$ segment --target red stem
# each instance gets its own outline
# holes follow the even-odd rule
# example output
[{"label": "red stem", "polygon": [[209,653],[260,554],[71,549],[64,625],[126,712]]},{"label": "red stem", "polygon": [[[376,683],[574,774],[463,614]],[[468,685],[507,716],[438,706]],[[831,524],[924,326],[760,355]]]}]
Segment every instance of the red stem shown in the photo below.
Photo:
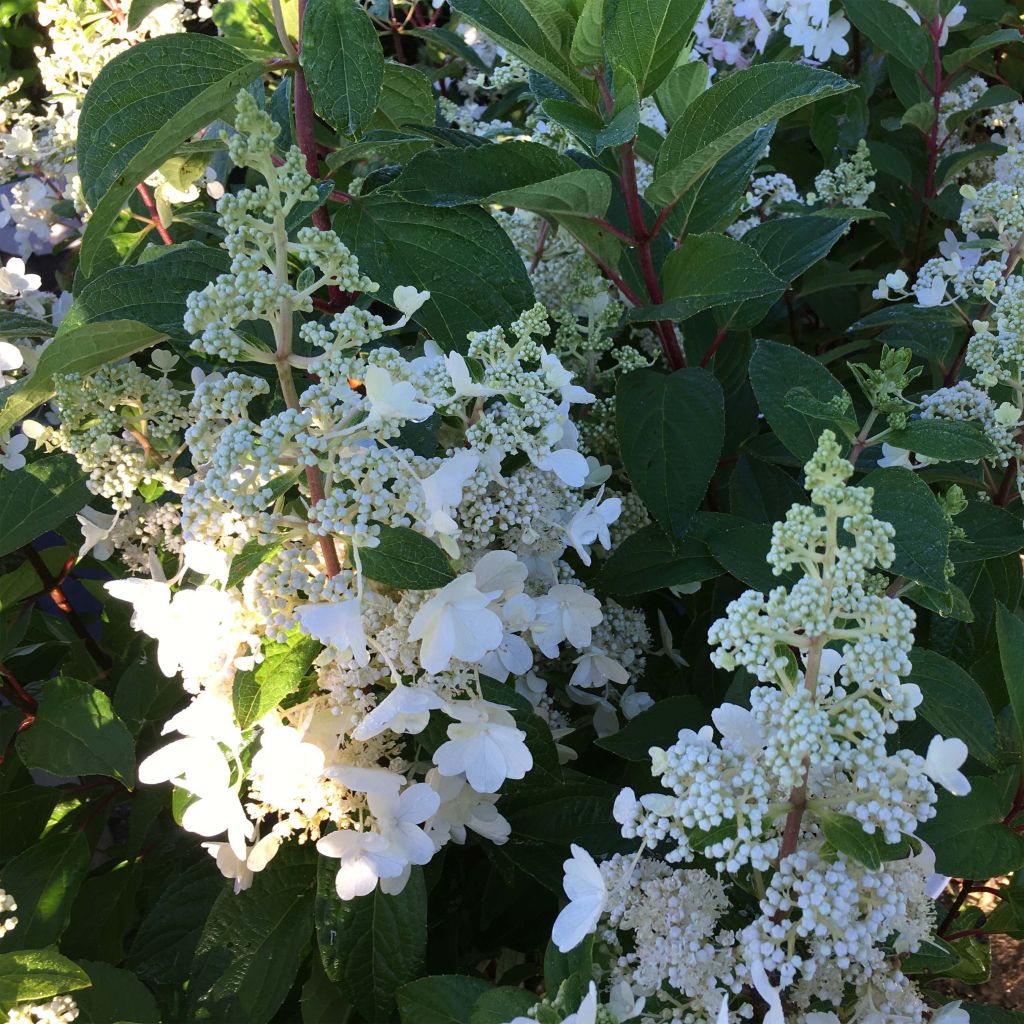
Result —
[{"label": "red stem", "polygon": [[104,674],[112,667],[113,661],[101,648],[84,624],[77,612],[69,602],[61,586],[62,581],[52,576],[43,560],[31,546],[25,546],[21,550],[43,585],[47,594],[67,619],[74,632],[81,638],[89,654],[100,668],[104,670]]},{"label": "red stem", "polygon": [[144,204],[152,217],[153,225],[164,244],[169,245],[174,244],[172,237],[162,223],[155,203],[149,190],[145,183],[140,182],[136,187],[138,192],[141,197]]},{"label": "red stem", "polygon": [[719,329],[708,350],[705,354],[700,363],[701,368],[706,368],[714,356],[719,345],[728,332],[728,324]]},{"label": "red stem", "polygon": [[[620,148],[621,178],[624,198],[631,226],[637,245],[636,252],[638,264],[651,302],[659,306],[663,300],[651,250],[652,236],[647,227],[640,199],[636,176],[634,144],[632,139]],[[655,322],[655,329],[658,334],[664,356],[671,370],[677,370],[686,366],[686,360],[677,340],[674,324],[666,319]]]}]

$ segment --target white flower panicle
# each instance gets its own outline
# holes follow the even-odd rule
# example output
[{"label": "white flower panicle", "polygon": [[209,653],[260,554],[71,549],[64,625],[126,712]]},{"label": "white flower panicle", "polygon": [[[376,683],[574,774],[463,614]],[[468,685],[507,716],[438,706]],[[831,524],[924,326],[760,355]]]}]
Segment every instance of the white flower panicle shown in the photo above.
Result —
[{"label": "white flower panicle", "polygon": [[[662,790],[641,795],[623,789],[613,810],[625,838],[640,841],[638,853],[597,863],[579,846],[565,865],[567,905],[556,920],[552,940],[564,952],[595,935],[595,963],[602,990],[643,1001],[643,1020],[724,1021],[750,1019],[755,995],[769,1006],[767,1019],[782,1023],[840,1017],[820,1012],[830,1006],[849,1020],[927,1021],[927,1006],[914,984],[900,972],[898,956],[914,951],[934,930],[934,908],[926,888],[929,868],[913,833],[935,813],[936,785],[963,796],[971,785],[960,769],[968,754],[962,740],[934,737],[925,756],[891,747],[899,725],[913,720],[922,696],[916,685],[901,681],[909,673],[914,615],[906,604],[881,592],[877,575],[894,561],[893,527],[872,514],[872,490],[847,483],[854,470],[828,430],[804,470],[811,505],[795,505],[774,529],[768,561],[777,575],[799,574],[791,585],[741,595],[709,629],[713,663],[724,669],[742,668],[757,680],[746,707],[725,703],[713,713],[714,726],[682,730],[668,749],[651,748],[652,772]],[[876,862],[863,857],[865,843],[880,851]]]},{"label": "white flower panicle", "polygon": [[[534,764],[523,717],[537,714],[559,729],[566,718],[546,694],[548,666],[573,676],[561,704],[613,724],[649,639],[642,614],[602,603],[574,577],[566,552],[587,564],[607,551],[623,502],[602,487],[609,474],[581,451],[571,410],[594,399],[542,342],[551,333],[547,311],[538,304],[509,326],[470,334],[465,351],[445,354],[429,339],[411,357],[387,343],[429,299],[429,293],[401,286],[390,296],[401,317],[392,324],[367,308],[377,288],[334,232],[288,226],[295,209],[318,198],[297,148],[272,161],[278,127],[242,92],[229,152],[266,182],[218,201],[231,268],[189,299],[186,320],[196,352],[249,366],[193,376],[191,394],[173,384],[173,362],[157,358],[151,374],[130,363],[58,384],[63,420],[57,439],[91,471],[91,485],[130,520],[138,491],[156,486],[182,497],[178,573],[110,582],[106,589],[134,606],[134,626],[156,639],[158,664],[166,675],[180,674],[193,702],[164,726],[175,738],[141,763],[141,782],[171,782],[190,795],[182,825],[202,837],[221,870],[244,890],[287,840],[316,842],[320,853],[338,862],[337,891],[345,900],[380,887],[393,893],[446,842],[466,842],[470,833],[501,844],[511,829],[494,805],[505,782],[524,778]],[[238,702],[282,661],[302,657],[311,670],[287,700],[249,721]],[[120,543],[118,521],[83,517],[89,545]],[[312,298],[325,287],[365,298],[320,317]],[[403,579],[402,574],[425,560],[435,565],[429,580]],[[645,706],[633,696],[622,707],[627,715]]]}]

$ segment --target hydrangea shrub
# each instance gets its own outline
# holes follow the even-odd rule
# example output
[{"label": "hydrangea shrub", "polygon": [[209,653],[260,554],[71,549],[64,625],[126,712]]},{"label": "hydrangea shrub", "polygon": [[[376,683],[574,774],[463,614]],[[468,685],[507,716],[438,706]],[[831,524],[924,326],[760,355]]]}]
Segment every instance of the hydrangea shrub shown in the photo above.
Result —
[{"label": "hydrangea shrub", "polygon": [[1024,577],[1024,155],[1024,57],[1017,9],[1002,0],[461,0],[356,4],[347,0],[40,0],[6,15],[0,150],[0,681],[0,1008],[10,1023],[253,1024],[964,1024],[1024,1021],[1024,1006],[983,1001],[994,953],[1024,938]]}]

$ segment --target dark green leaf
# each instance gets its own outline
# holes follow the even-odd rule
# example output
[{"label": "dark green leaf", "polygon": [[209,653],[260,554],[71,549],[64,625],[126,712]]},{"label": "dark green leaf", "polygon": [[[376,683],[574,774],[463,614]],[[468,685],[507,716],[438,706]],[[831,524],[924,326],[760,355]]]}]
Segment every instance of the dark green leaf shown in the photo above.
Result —
[{"label": "dark green leaf", "polygon": [[874,489],[873,513],[876,517],[890,523],[896,530],[895,541],[896,555],[891,571],[943,592],[947,585],[945,571],[949,540],[949,524],[933,493],[924,481],[911,470],[897,467],[874,470],[863,481],[863,486]]},{"label": "dark green leaf", "polygon": [[594,98],[596,89],[593,83],[582,76],[572,65],[569,54],[576,23],[570,9],[554,0],[455,0],[454,9],[467,20],[484,31],[487,36],[510,51],[528,65],[572,95],[585,102]]},{"label": "dark green leaf", "polygon": [[684,538],[674,543],[656,524],[649,524],[620,543],[604,563],[594,585],[603,592],[615,595],[635,595],[669,587],[699,582],[720,575],[720,569],[704,544],[694,538]]},{"label": "dark green leaf", "polygon": [[955,523],[966,535],[962,538],[952,538],[950,545],[950,556],[957,563],[986,560],[990,558],[1019,553],[1024,546],[1024,524],[1010,512],[989,502],[969,501],[965,510],[956,517]]},{"label": "dark green leaf", "polygon": [[265,1024],[272,1018],[292,987],[312,930],[315,850],[309,845],[286,844],[263,871],[257,873],[251,888],[235,895],[228,885],[222,889],[209,915],[196,948],[189,985],[192,1020],[244,1021],[248,1024]]},{"label": "dark green leaf", "polygon": [[[846,393],[841,385],[821,363],[796,348],[769,341],[758,341],[749,366],[749,378],[762,412],[780,441],[801,461],[809,459],[815,452],[820,435],[830,425],[792,408],[787,402],[787,397],[796,384],[805,387],[822,402],[832,401],[843,402]],[[840,421],[842,417],[837,405],[837,413],[832,425],[833,432],[840,438],[844,436]]]},{"label": "dark green leaf", "polygon": [[351,0],[309,0],[303,16],[301,62],[317,114],[333,127],[346,135],[355,135],[368,124],[380,100],[384,74],[384,57],[379,37],[366,11]]},{"label": "dark green leaf", "polygon": [[160,984],[181,985],[187,980],[195,949],[212,906],[226,886],[212,859],[196,865],[177,877],[169,879],[156,904],[145,918],[134,937],[127,965],[142,978]]},{"label": "dark green leaf", "polygon": [[524,1016],[538,1000],[535,994],[524,989],[503,986],[483,994],[472,1007],[469,1018],[469,1024],[505,1024],[514,1017]]},{"label": "dark green leaf", "polygon": [[359,547],[359,560],[363,574],[369,578],[389,586],[401,589],[426,590],[443,587],[454,579],[455,575],[446,556],[434,541],[408,528],[380,526],[377,547]]},{"label": "dark green leaf", "polygon": [[496,193],[544,181],[578,169],[576,163],[546,146],[526,141],[510,141],[505,143],[484,145],[473,149],[436,149],[416,154],[390,187],[390,191],[413,203],[442,207],[485,203]]},{"label": "dark green leaf", "polygon": [[1024,864],[1024,838],[1002,822],[1009,809],[1010,800],[999,780],[975,777],[971,779],[971,793],[966,797],[957,797],[940,790],[935,817],[919,826],[917,835],[936,852],[936,872],[960,878],[991,878],[1019,870]]},{"label": "dark green leaf", "polygon": [[895,431],[885,438],[888,444],[931,458],[949,461],[974,461],[994,455],[994,447],[978,424],[960,420],[918,419],[909,422],[904,430]]},{"label": "dark green leaf", "polygon": [[391,196],[371,195],[341,208],[334,220],[335,229],[359,259],[362,271],[381,284],[381,294],[387,296],[398,285],[412,285],[431,292],[431,297],[414,317],[444,348],[465,347],[467,332],[510,323],[535,301],[525,266],[505,232],[489,214],[477,208],[438,209],[418,206]]},{"label": "dark green leaf", "polygon": [[91,280],[77,295],[58,332],[58,338],[87,324],[115,320],[136,321],[175,338],[188,338],[182,325],[187,297],[192,292],[201,290],[219,274],[227,272],[231,262],[224,251],[195,243],[188,243],[161,250],[153,258],[138,264],[119,267]]},{"label": "dark green leaf", "polygon": [[647,761],[650,757],[649,751],[653,747],[665,748],[676,742],[680,730],[686,728],[697,729],[706,724],[708,716],[706,710],[698,699],[692,696],[672,696],[659,701],[629,721],[616,733],[596,740],[596,745],[626,760],[635,761]]},{"label": "dark green leaf", "polygon": [[476,1000],[493,989],[491,984],[483,979],[459,975],[439,975],[425,977],[402,985],[397,991],[396,996],[401,1024],[468,1024],[470,1010]]},{"label": "dark green leaf", "polygon": [[905,858],[909,852],[907,843],[887,844],[878,832],[870,835],[864,831],[860,822],[853,818],[841,814],[826,812],[821,815],[821,827],[826,840],[837,850],[851,857],[871,870],[878,870],[884,861]]},{"label": "dark green leaf", "polygon": [[134,740],[126,725],[115,715],[106,694],[89,683],[62,677],[44,682],[37,716],[31,727],[20,734],[17,742],[19,755],[27,766],[42,769],[57,775],[104,775],[116,779],[129,788],[133,787],[135,774]]},{"label": "dark green leaf", "polygon": [[42,947],[56,944],[68,922],[72,905],[88,870],[91,853],[84,835],[75,831],[67,834],[50,832],[44,838],[9,862],[0,873],[0,886],[13,897],[17,904],[18,926],[4,940],[4,950]]},{"label": "dark green leaf", "polygon": [[186,139],[221,116],[230,116],[238,89],[260,74],[264,62],[250,59],[219,38],[193,33],[176,33],[147,40],[125,50],[104,67],[88,91],[78,124],[77,156],[85,197],[94,209],[82,239],[81,270],[88,275],[105,236],[137,184],[161,166]]},{"label": "dark green leaf", "polygon": [[54,328],[49,324],[36,318],[9,310],[3,309],[0,313],[0,338],[7,337],[17,337],[40,338],[51,337],[54,333]]},{"label": "dark green leaf", "polygon": [[921,69],[930,56],[930,47],[927,29],[894,4],[878,3],[873,0],[844,0],[843,7],[852,24],[878,48],[888,53],[894,58],[913,70]]},{"label": "dark green leaf", "polygon": [[667,376],[652,370],[640,370],[619,378],[616,402],[617,431],[624,465],[637,493],[667,535],[679,537],[684,535],[716,468],[725,433],[724,397],[716,379],[702,369],[684,369]]},{"label": "dark green leaf", "polygon": [[830,72],[794,64],[769,62],[752,66],[734,73],[719,81],[687,107],[671,129],[658,156],[654,182],[647,190],[646,197],[656,208],[672,204],[725,154],[757,130],[815,100],[845,92],[855,86]]},{"label": "dark green leaf", "polygon": [[982,762],[994,763],[996,759],[995,734],[995,721],[984,692],[971,676],[958,665],[935,651],[914,647],[911,658],[913,668],[909,680],[920,687],[923,699],[917,713],[944,737],[957,737],[965,742],[971,755]]},{"label": "dark green leaf", "polygon": [[161,1018],[159,1007],[152,993],[129,971],[113,966],[109,963],[84,960],[80,964],[90,977],[91,985],[75,997],[80,1013],[78,1020],[83,1024],[109,1024],[122,1021],[134,1024],[160,1024]]},{"label": "dark green leaf", "polygon": [[404,890],[397,896],[386,895],[377,888],[370,894],[347,901],[340,900],[335,893],[336,863],[322,856],[318,863],[315,911],[316,933],[325,972],[370,1024],[385,1024],[396,1016],[396,992],[419,975],[426,950],[427,930],[426,925],[427,903],[422,870],[414,866]]},{"label": "dark green leaf", "polygon": [[83,474],[74,458],[64,454],[49,454],[16,471],[0,471],[0,556],[8,554],[58,526],[88,503],[91,497]]},{"label": "dark green leaf", "polygon": [[661,84],[672,69],[688,42],[689,37],[704,5],[703,0],[605,0],[604,40],[609,60],[614,68],[624,67],[633,75],[641,97],[651,95]]},{"label": "dark green leaf", "polygon": [[1024,748],[1024,623],[1000,603],[996,609],[996,627],[1002,671],[1014,718],[1021,747]]}]

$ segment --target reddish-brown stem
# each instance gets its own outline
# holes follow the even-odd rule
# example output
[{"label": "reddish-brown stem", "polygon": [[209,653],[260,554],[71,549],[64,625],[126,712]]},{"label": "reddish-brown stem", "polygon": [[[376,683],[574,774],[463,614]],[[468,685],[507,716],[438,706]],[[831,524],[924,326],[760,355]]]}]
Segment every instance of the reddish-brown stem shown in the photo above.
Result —
[{"label": "reddish-brown stem", "polygon": [[728,332],[728,323],[717,331],[711,345],[701,360],[700,366],[705,369],[714,356],[719,345]]},{"label": "reddish-brown stem", "polygon": [[621,230],[603,218],[596,216],[590,216],[587,219],[602,229],[613,235],[628,245],[633,246],[637,244],[637,239],[628,233]]},{"label": "reddish-brown stem", "polygon": [[640,298],[636,295],[618,272],[603,260],[589,247],[582,243],[584,249],[606,277],[614,284],[625,298],[634,306],[640,306],[644,304]]},{"label": "reddish-brown stem", "polygon": [[928,25],[932,46],[932,79],[931,83],[919,70],[918,76],[930,93],[933,107],[933,122],[928,132],[924,135],[927,152],[927,165],[924,191],[921,198],[922,214],[918,226],[915,239],[914,265],[918,266],[925,227],[929,218],[928,201],[935,196],[935,177],[940,148],[938,135],[941,117],[941,103],[945,83],[942,70],[940,40],[946,19],[938,14]]},{"label": "reddish-brown stem", "polygon": [[12,694],[11,700],[21,708],[25,713],[34,715],[38,707],[38,703],[25,689],[6,665],[0,662],[0,676],[5,686],[9,688]]},{"label": "reddish-brown stem", "polygon": [[548,236],[550,232],[550,224],[547,220],[543,220],[541,225],[530,263],[529,272],[532,273],[536,270],[542,258]]},{"label": "reddish-brown stem", "polygon": [[945,937],[951,925],[959,913],[963,905],[973,889],[975,882],[970,879],[963,879],[961,883],[961,889],[939,927],[937,933],[941,937]]},{"label": "reddish-brown stem", "polygon": [[[651,249],[652,237],[647,227],[640,199],[636,175],[634,144],[631,139],[620,148],[620,162],[622,190],[632,231],[637,244],[636,251],[637,260],[651,303],[659,306],[663,300]],[[661,320],[654,323],[666,362],[672,371],[685,367],[686,360],[677,338],[675,328],[671,321]]]},{"label": "reddish-brown stem", "polygon": [[65,617],[74,631],[82,640],[91,657],[105,673],[112,667],[113,661],[100,647],[68,600],[59,581],[51,575],[43,560],[31,546],[26,546],[21,549],[26,559],[32,567],[50,598]]},{"label": "reddish-brown stem", "polygon": [[136,187],[139,194],[144,204],[151,214],[152,218],[152,223],[163,243],[167,245],[172,245],[174,240],[162,223],[155,203],[149,190],[145,183],[140,182]]}]

